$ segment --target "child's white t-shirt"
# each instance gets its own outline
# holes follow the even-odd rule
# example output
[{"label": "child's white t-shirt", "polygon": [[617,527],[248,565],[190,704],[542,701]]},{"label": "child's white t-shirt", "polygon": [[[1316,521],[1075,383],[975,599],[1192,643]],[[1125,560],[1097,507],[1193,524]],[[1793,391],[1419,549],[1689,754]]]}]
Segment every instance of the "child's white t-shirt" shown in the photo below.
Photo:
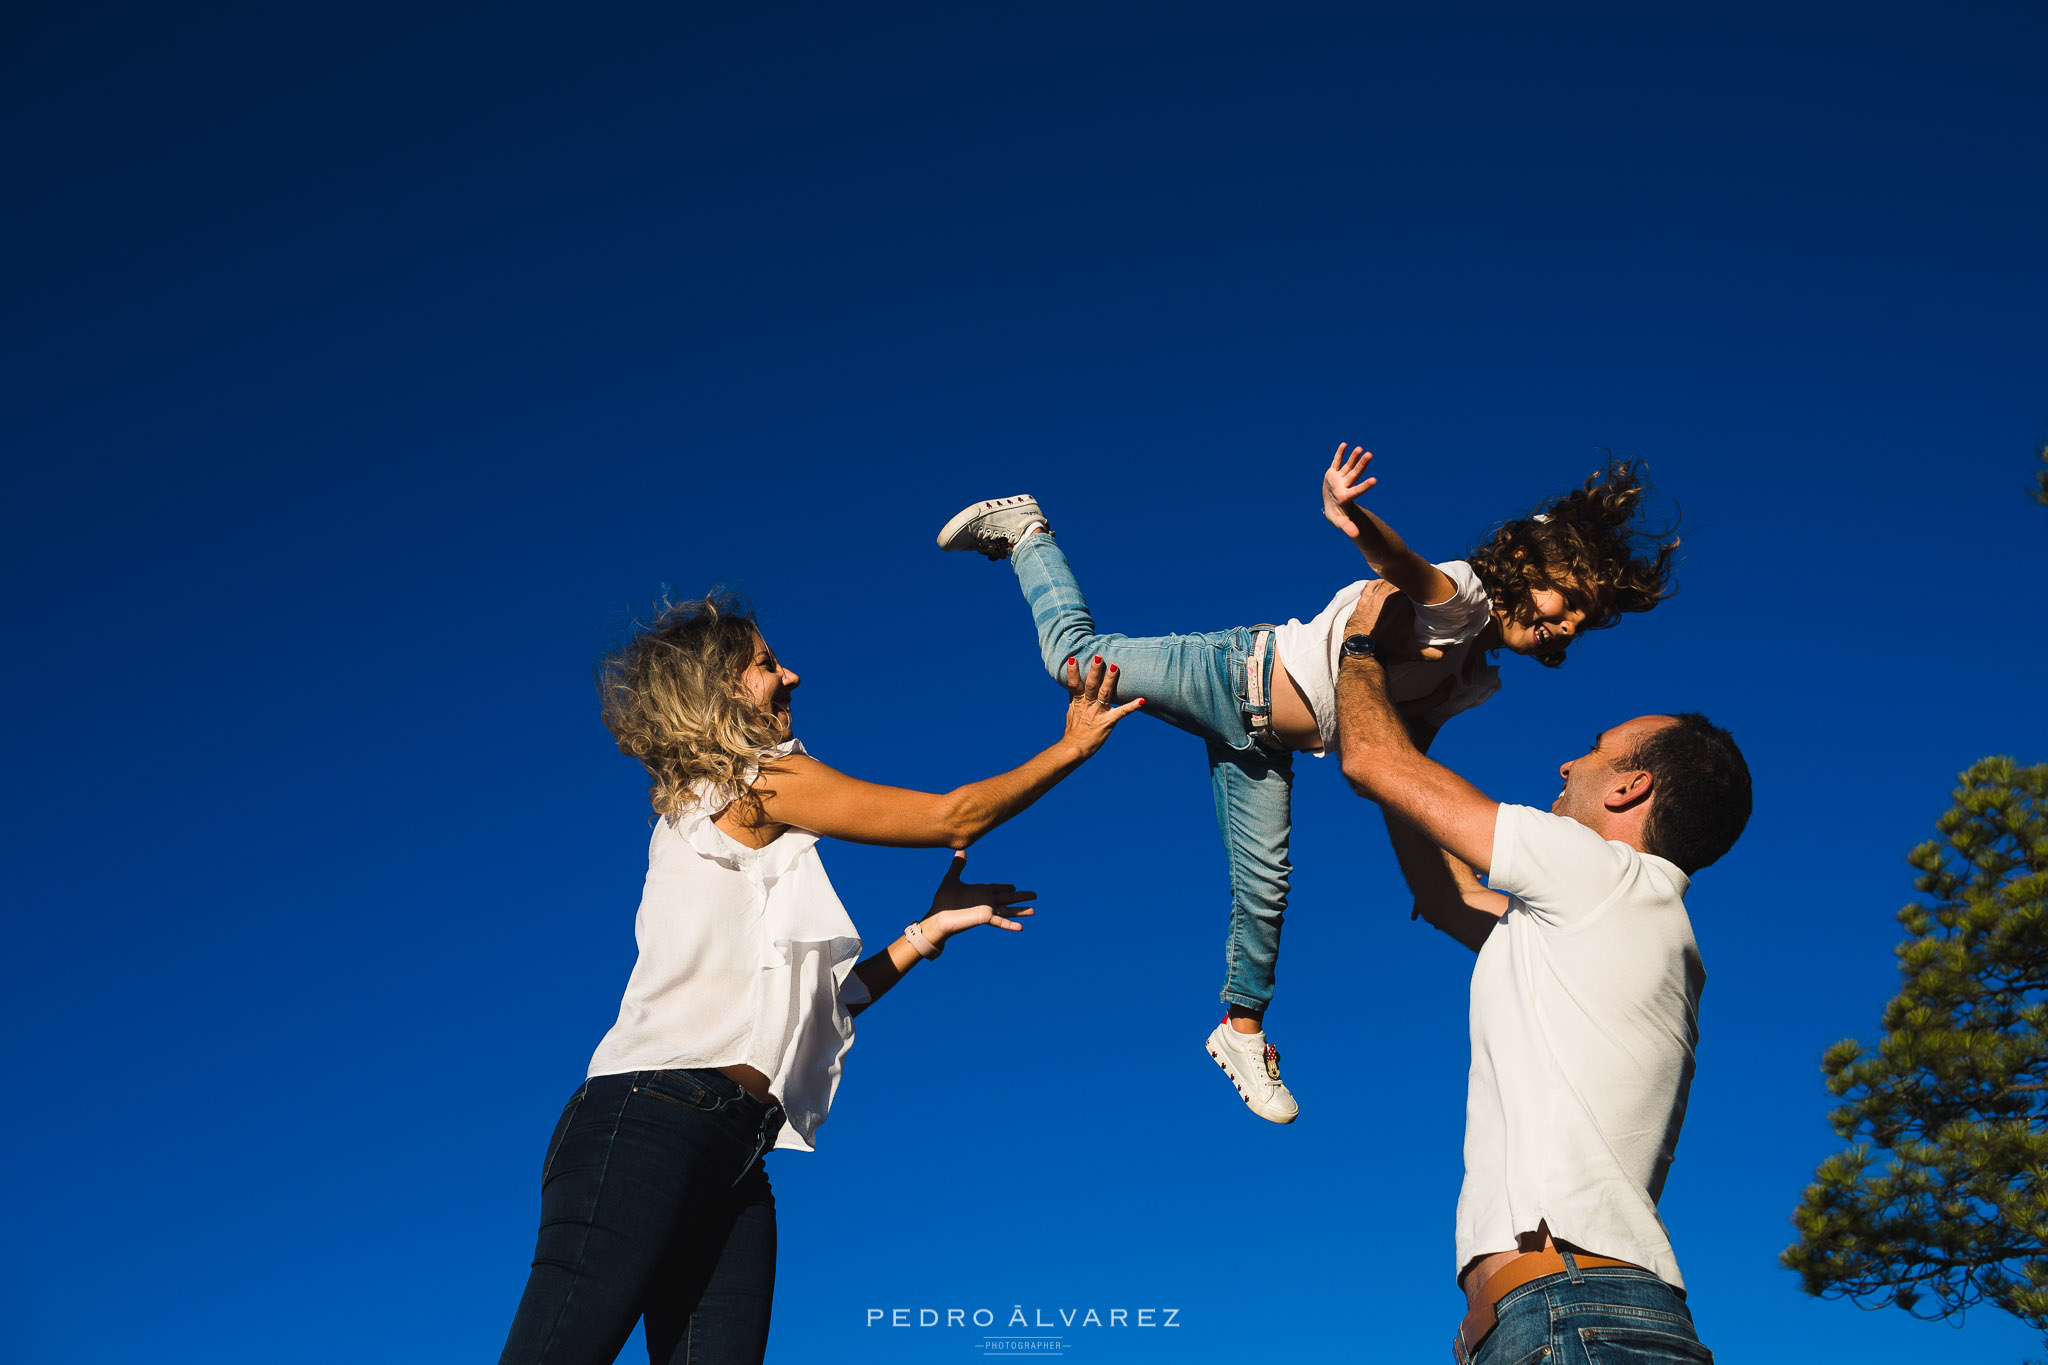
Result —
[{"label": "child's white t-shirt", "polygon": [[[1456,680],[1451,694],[1425,717],[1438,727],[1454,715],[1482,704],[1499,689],[1498,668],[1486,663],[1486,652],[1472,645],[1491,619],[1491,600],[1469,563],[1459,560],[1436,565],[1454,584],[1453,595],[1438,604],[1414,606],[1415,633],[1418,644],[1442,649],[1442,659],[1395,663],[1387,666],[1390,696],[1397,703],[1428,696],[1448,678]],[[1320,733],[1322,747],[1313,753],[1322,758],[1338,749],[1336,680],[1346,625],[1370,579],[1345,586],[1309,623],[1293,620],[1275,630],[1276,655],[1308,702]]]}]

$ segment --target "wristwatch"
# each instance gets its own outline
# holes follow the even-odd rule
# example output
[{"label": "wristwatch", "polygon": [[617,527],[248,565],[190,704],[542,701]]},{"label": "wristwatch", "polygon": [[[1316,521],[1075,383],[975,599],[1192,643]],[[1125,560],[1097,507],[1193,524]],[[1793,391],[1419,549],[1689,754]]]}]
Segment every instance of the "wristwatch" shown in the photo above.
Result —
[{"label": "wristwatch", "polygon": [[1353,634],[1346,637],[1342,643],[1340,653],[1343,658],[1371,658],[1375,656],[1375,642],[1369,634]]}]

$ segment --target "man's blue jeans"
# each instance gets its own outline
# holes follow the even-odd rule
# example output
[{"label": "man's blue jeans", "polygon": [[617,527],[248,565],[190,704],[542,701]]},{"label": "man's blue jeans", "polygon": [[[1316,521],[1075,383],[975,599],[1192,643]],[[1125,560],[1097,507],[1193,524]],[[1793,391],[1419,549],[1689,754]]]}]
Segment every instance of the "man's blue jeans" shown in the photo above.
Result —
[{"label": "man's blue jeans", "polygon": [[758,1365],[765,1355],[777,1251],[774,1202],[762,1159],[782,1126],[782,1109],[753,1100],[736,1082],[714,1070],[677,1070],[591,1077],[572,1097],[553,1133],[544,1162],[539,1236],[530,1276],[501,1358],[501,1365],[610,1365],[643,1317],[652,1365]]},{"label": "man's blue jeans", "polygon": [[1009,557],[1035,621],[1043,664],[1054,679],[1064,682],[1066,661],[1073,657],[1084,675],[1095,655],[1118,667],[1118,701],[1146,698],[1145,712],[1206,740],[1217,820],[1228,852],[1232,901],[1222,1001],[1262,1012],[1271,1000],[1290,875],[1292,753],[1267,751],[1254,743],[1247,727],[1247,667],[1254,631],[1242,627],[1221,632],[1136,639],[1098,631],[1062,550],[1050,534],[1034,534],[1014,547]]},{"label": "man's blue jeans", "polygon": [[1678,1292],[1646,1270],[1615,1267],[1578,1269],[1573,1261],[1571,1271],[1535,1280],[1508,1293],[1495,1306],[1498,1322],[1475,1355],[1468,1357],[1456,1340],[1453,1351],[1460,1365],[1522,1365],[1541,1360],[1547,1365],[1710,1365],[1713,1357],[1696,1335],[1689,1310]]}]

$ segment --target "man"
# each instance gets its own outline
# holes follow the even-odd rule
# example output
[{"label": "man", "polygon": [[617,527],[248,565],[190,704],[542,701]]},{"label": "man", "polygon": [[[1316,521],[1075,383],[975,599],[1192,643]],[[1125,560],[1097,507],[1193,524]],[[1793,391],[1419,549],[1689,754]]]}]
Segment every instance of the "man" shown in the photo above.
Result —
[{"label": "man", "polygon": [[1677,1143],[1692,1072],[1703,971],[1683,902],[1690,876],[1731,848],[1751,813],[1750,773],[1730,736],[1698,714],[1641,716],[1601,732],[1586,755],[1560,765],[1564,788],[1549,812],[1498,803],[1418,750],[1389,700],[1373,635],[1384,597],[1367,596],[1352,617],[1337,678],[1343,769],[1356,790],[1382,805],[1420,915],[1478,952],[1470,1003],[1472,1060],[1456,1243],[1459,1280],[1470,1308],[1453,1345],[1459,1365],[1507,1365],[1546,1353],[1553,1365],[1586,1360],[1593,1341],[1600,1361],[1710,1359],[1694,1332],[1677,1263],[1655,1206]]}]

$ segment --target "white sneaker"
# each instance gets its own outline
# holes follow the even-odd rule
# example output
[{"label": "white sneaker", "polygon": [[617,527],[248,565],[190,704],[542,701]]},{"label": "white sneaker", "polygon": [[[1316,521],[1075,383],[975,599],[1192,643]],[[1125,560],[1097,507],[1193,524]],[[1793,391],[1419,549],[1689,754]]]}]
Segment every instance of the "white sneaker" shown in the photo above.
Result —
[{"label": "white sneaker", "polygon": [[1247,1106],[1256,1114],[1272,1122],[1283,1124],[1294,1122],[1299,1112],[1299,1106],[1281,1078],[1279,1050],[1267,1042],[1264,1033],[1243,1034],[1236,1031],[1227,1016],[1209,1036],[1205,1049],[1230,1078]]},{"label": "white sneaker", "polygon": [[1014,545],[1034,526],[1044,529],[1047,523],[1040,507],[1030,495],[1020,495],[975,503],[953,517],[938,534],[937,543],[942,550],[974,550],[993,560],[1005,559]]}]

